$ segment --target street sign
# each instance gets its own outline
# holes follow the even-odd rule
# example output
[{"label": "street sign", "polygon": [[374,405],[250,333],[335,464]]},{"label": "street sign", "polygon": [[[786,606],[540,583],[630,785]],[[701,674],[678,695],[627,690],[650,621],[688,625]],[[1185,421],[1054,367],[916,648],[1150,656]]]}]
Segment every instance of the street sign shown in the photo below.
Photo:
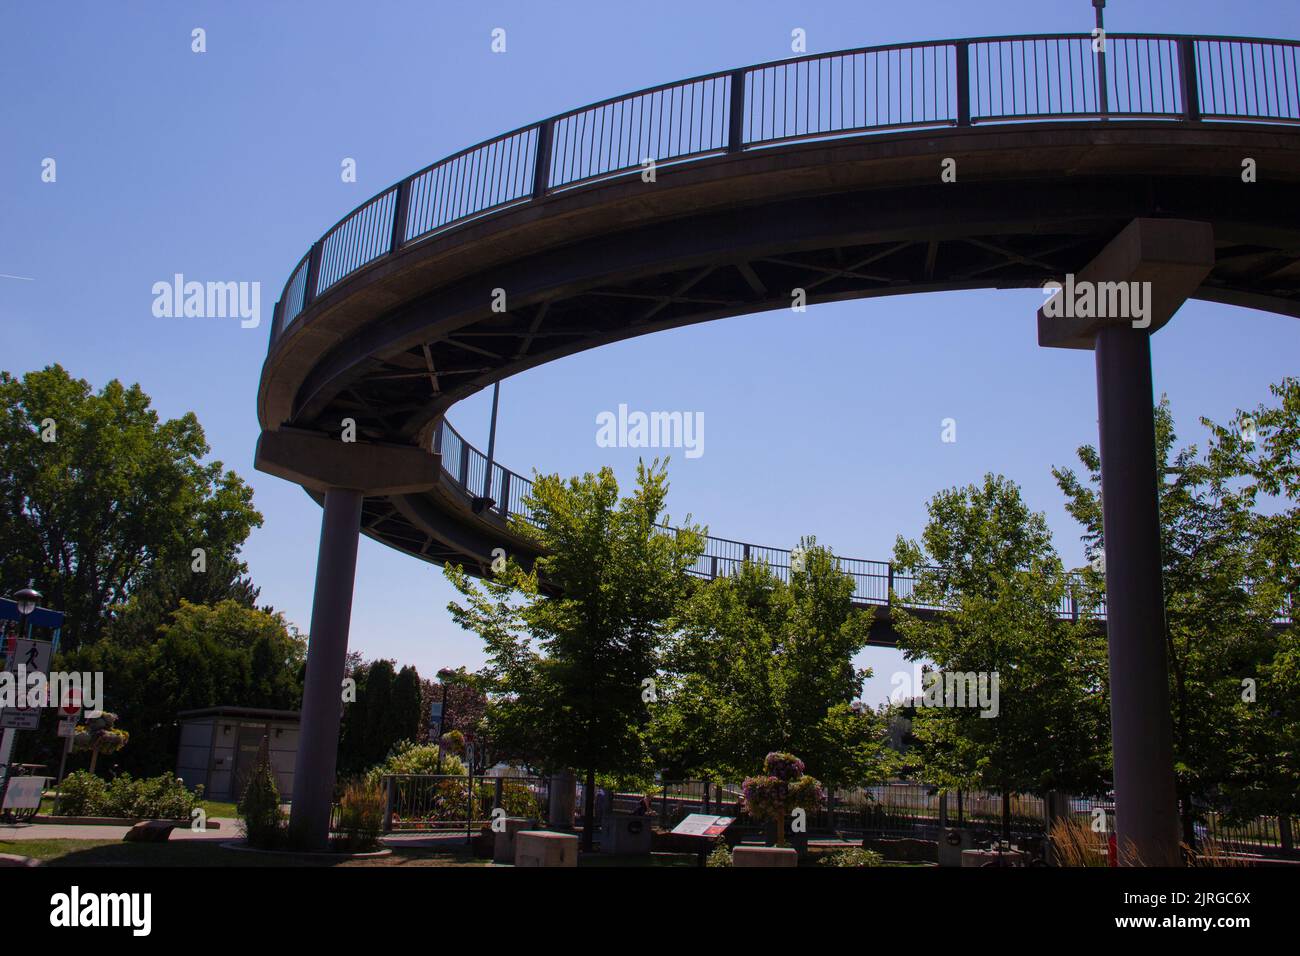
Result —
[{"label": "street sign", "polygon": [[23,665],[29,674],[35,672],[48,673],[51,659],[52,646],[50,642],[18,638],[10,642],[14,653],[6,654],[6,670],[16,672],[18,665]]},{"label": "street sign", "polygon": [[58,726],[58,731],[57,736],[60,738],[70,738],[74,737],[77,724],[77,720],[75,716],[73,717],[60,719]]},{"label": "street sign", "polygon": [[0,729],[25,730],[34,730],[39,729],[40,710],[36,708],[2,708],[0,712]]},{"label": "street sign", "polygon": [[[20,664],[28,675],[37,672],[48,674],[52,649],[51,642],[18,638],[11,642],[11,651],[6,657],[6,670],[16,673]],[[15,708],[0,708],[0,729],[34,730],[39,728],[41,708],[37,707]]]},{"label": "street sign", "polygon": [[75,718],[81,715],[81,692],[74,688],[68,690],[63,704],[60,709],[63,716]]}]

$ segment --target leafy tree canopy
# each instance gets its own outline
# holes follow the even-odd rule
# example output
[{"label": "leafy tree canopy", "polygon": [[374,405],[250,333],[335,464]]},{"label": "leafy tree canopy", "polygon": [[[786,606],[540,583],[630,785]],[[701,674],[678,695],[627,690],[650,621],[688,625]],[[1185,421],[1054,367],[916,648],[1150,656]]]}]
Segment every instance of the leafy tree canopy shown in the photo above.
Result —
[{"label": "leafy tree canopy", "polygon": [[803,567],[782,580],[764,563],[745,562],[733,573],[699,587],[683,608],[667,648],[662,702],[654,710],[653,735],[665,766],[675,775],[738,780],[763,763],[764,755],[776,749],[804,754],[811,772],[832,785],[859,784],[876,775],[883,748],[883,729],[872,712],[851,707],[870,671],[853,667],[853,657],[866,646],[873,614],[852,608],[853,578],[840,570],[833,555],[810,538],[800,543]]},{"label": "leafy tree canopy", "polygon": [[995,707],[951,706],[946,693],[936,696],[948,706],[917,706],[911,730],[915,749],[908,757],[930,782],[951,787],[982,787],[1003,792],[1061,790],[1084,793],[1100,790],[1109,760],[1104,634],[1089,617],[1090,594],[1075,593],[1080,620],[1060,619],[1056,613],[1070,595],[1070,579],[1053,549],[1044,515],[1030,511],[1013,481],[989,474],[981,484],[940,491],[928,504],[929,517],[919,542],[899,538],[895,547],[896,571],[916,576],[911,600],[923,606],[945,606],[947,613],[937,616],[893,608],[901,646],[909,660],[932,662],[944,676],[972,674],[983,679],[990,696],[997,678]]},{"label": "leafy tree canopy", "polygon": [[[150,634],[180,599],[242,598],[251,605],[254,594],[237,557],[241,544],[263,518],[253,507],[251,488],[218,461],[201,463],[210,450],[194,413],[162,421],[139,385],[126,386],[114,379],[97,392],[57,364],[18,378],[0,371],[0,541],[0,581],[25,583],[31,578],[45,595],[46,605],[66,612],[62,646],[71,649],[97,641],[108,627],[108,609],[133,602],[149,620],[143,631]],[[208,572],[194,572],[195,550],[202,549]]]}]

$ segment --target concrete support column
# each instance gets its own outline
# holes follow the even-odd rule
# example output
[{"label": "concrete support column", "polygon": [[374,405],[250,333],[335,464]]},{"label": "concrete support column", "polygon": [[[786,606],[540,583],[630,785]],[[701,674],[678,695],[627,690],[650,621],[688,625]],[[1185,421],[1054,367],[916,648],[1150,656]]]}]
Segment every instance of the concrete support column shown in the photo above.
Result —
[{"label": "concrete support column", "polygon": [[353,489],[331,488],[326,490],[311,622],[298,751],[296,757],[290,831],[294,844],[311,849],[326,849],[328,842],[342,704],[341,688],[345,667],[363,494]]},{"label": "concrete support column", "polygon": [[[1095,341],[1105,550],[1111,710],[1118,839],[1121,861],[1151,866],[1180,865],[1178,808],[1175,784],[1167,668],[1150,344],[1148,330],[1113,324],[1098,330]],[[1124,861],[1129,846],[1138,859]]]}]

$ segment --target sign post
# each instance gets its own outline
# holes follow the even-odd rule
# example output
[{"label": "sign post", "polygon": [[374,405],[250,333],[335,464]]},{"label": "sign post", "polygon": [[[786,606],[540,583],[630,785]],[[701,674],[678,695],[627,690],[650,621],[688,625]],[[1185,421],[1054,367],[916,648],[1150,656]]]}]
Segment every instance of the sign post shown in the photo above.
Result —
[{"label": "sign post", "polygon": [[[4,646],[6,663],[5,670],[15,674],[14,682],[17,689],[25,693],[25,680],[19,681],[19,667],[23,669],[24,676],[39,672],[48,675],[52,651],[52,643],[14,636],[6,641]],[[13,707],[0,708],[0,728],[4,728],[10,753],[5,754],[5,775],[0,787],[0,808],[4,807],[13,772],[10,758],[17,731],[39,729],[41,707]]]},{"label": "sign post", "polygon": [[81,712],[80,690],[72,689],[68,693],[67,698],[60,709],[58,735],[65,740],[56,781],[56,786],[62,781],[65,772],[67,759],[72,747],[75,734],[76,723]]}]

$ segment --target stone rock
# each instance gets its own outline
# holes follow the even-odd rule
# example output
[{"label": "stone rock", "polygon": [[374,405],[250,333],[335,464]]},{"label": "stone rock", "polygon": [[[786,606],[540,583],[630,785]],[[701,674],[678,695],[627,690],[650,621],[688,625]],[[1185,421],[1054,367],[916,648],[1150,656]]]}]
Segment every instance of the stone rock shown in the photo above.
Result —
[{"label": "stone rock", "polygon": [[141,842],[150,843],[167,842],[176,824],[172,822],[155,820],[141,822],[134,825],[122,839],[126,842]]}]

